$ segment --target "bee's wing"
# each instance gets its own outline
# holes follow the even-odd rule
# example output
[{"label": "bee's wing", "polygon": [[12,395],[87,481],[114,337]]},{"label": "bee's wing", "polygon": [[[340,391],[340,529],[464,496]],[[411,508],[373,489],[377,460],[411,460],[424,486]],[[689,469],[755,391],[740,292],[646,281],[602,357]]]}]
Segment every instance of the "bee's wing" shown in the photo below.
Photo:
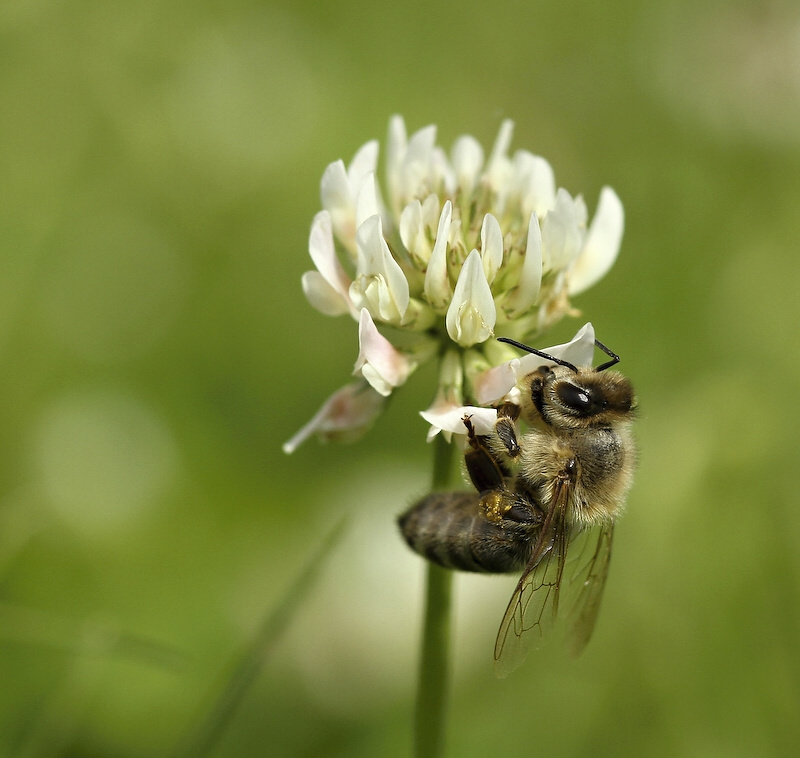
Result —
[{"label": "bee's wing", "polygon": [[568,564],[566,577],[569,587],[567,644],[570,652],[575,658],[581,653],[590,639],[596,622],[610,564],[613,536],[614,524],[611,522],[593,530],[588,530],[577,537],[570,549],[571,556],[577,554],[578,558],[574,564],[574,568]]},{"label": "bee's wing", "polygon": [[530,642],[537,648],[551,627],[558,613],[559,599],[567,546],[569,538],[565,521],[565,514],[572,488],[570,483],[563,481],[557,485],[552,505],[546,517],[530,558],[511,598],[500,626],[495,645],[495,672],[500,677],[505,677],[519,666],[525,658]]}]

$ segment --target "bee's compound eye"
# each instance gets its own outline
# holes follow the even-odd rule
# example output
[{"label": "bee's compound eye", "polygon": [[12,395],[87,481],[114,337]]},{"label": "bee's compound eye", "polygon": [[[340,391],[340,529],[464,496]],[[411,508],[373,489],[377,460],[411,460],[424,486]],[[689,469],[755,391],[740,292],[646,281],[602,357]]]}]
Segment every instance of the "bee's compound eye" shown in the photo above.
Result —
[{"label": "bee's compound eye", "polygon": [[532,523],[536,521],[536,517],[534,511],[529,507],[522,504],[514,504],[503,514],[503,518],[518,523]]},{"label": "bee's compound eye", "polygon": [[593,408],[593,398],[589,391],[583,388],[568,382],[561,382],[556,389],[556,393],[560,401],[566,406],[582,414],[590,412]]}]

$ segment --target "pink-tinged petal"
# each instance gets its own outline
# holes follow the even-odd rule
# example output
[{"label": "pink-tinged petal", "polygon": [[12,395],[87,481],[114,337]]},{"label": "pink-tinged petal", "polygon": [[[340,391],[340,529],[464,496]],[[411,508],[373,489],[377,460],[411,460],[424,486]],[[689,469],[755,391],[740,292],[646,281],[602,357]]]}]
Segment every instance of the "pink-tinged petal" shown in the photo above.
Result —
[{"label": "pink-tinged petal", "polygon": [[473,378],[472,385],[476,400],[482,404],[492,403],[508,394],[516,384],[517,378],[519,359],[512,360],[490,369]]},{"label": "pink-tinged petal", "polygon": [[446,315],[446,327],[451,339],[463,347],[468,347],[486,340],[492,334],[496,321],[496,309],[489,284],[484,273],[480,255],[477,250],[473,250],[467,257],[458,278],[450,305]]},{"label": "pink-tinged petal", "polygon": [[496,409],[473,406],[462,406],[445,409],[432,408],[419,413],[432,427],[430,438],[441,431],[457,434],[466,434],[467,430],[464,424],[464,417],[468,415],[477,435],[489,435],[493,433],[497,414]]},{"label": "pink-tinged petal", "polygon": [[306,440],[313,435],[317,435],[321,441],[354,441],[364,434],[384,408],[385,399],[364,381],[358,381],[343,387],[328,399],[314,417],[283,445],[283,451],[288,454],[292,453]]},{"label": "pink-tinged petal", "polygon": [[[332,290],[338,294],[342,302],[338,312],[343,313],[349,310],[355,318],[356,310],[352,305],[349,293],[351,282],[336,254],[333,236],[331,215],[326,211],[321,211],[314,218],[309,238],[309,253],[319,273]],[[329,312],[319,308],[324,314]],[[314,284],[315,289],[320,289]],[[312,300],[312,305],[317,306]]]},{"label": "pink-tinged petal", "polygon": [[[473,379],[473,387],[477,401],[481,403],[492,403],[506,396],[520,381],[541,366],[553,366],[557,364],[538,355],[529,353],[492,368]],[[592,366],[595,346],[595,333],[591,323],[586,323],[576,334],[570,342],[550,347],[541,348],[541,351],[555,358],[561,359],[579,367]]]},{"label": "pink-tinged petal", "polygon": [[568,280],[569,293],[573,295],[578,294],[592,286],[607,273],[614,263],[619,251],[624,230],[624,209],[618,195],[609,187],[604,187],[601,191],[597,210],[589,228],[580,254],[569,273]]},{"label": "pink-tinged petal", "polygon": [[416,365],[393,346],[377,329],[368,310],[365,308],[361,310],[359,322],[359,354],[353,373],[364,377],[377,392],[384,396],[388,396],[394,388],[403,385]]}]

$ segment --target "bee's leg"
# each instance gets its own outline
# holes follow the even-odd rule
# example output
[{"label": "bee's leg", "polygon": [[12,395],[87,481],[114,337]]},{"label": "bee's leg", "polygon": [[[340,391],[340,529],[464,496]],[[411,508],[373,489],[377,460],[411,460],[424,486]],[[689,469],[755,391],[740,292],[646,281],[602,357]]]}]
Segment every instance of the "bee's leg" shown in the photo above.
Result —
[{"label": "bee's leg", "polygon": [[503,444],[508,454],[511,458],[516,458],[520,453],[520,447],[518,442],[514,423],[520,414],[520,407],[513,403],[505,403],[497,408],[497,419],[495,423],[495,431],[498,437]]},{"label": "bee's leg", "polygon": [[473,484],[478,492],[483,492],[500,488],[504,486],[504,477],[509,476],[510,473],[502,462],[497,459],[490,449],[488,443],[488,437],[477,435],[469,417],[465,415],[463,422],[467,430],[468,440],[470,448],[465,454],[465,463],[468,474]]}]

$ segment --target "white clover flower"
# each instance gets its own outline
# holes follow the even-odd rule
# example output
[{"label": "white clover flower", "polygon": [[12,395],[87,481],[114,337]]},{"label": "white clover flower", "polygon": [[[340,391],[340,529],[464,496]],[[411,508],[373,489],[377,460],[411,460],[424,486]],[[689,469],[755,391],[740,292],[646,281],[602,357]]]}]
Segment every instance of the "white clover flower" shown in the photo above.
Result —
[{"label": "white clover flower", "polygon": [[[303,275],[302,287],[310,304],[325,315],[350,315],[359,325],[359,352],[353,373],[361,379],[336,393],[312,420],[284,447],[290,452],[311,434],[334,439],[364,430],[381,410],[383,399],[404,382],[419,364],[437,355],[441,358],[440,381],[432,406],[422,415],[432,424],[429,439],[439,431],[463,433],[463,414],[469,412],[479,433],[494,421],[494,409],[483,407],[509,394],[534,356],[514,357],[512,349],[495,341],[497,335],[527,341],[573,310],[569,299],[595,284],[613,265],[620,247],[624,224],[623,206],[613,190],[604,186],[592,223],[583,199],[557,187],[551,165],[543,158],[521,150],[509,156],[513,122],[504,121],[487,161],[481,145],[471,136],[458,137],[449,155],[436,144],[436,128],[429,126],[408,137],[403,119],[397,115],[390,122],[385,169],[385,200],[377,179],[378,141],[363,145],[347,168],[342,161],[333,162],[324,172],[321,188],[322,209],[313,221],[308,247],[316,269]],[[575,358],[574,351],[594,349],[592,325],[588,325],[567,345],[547,349],[555,356],[568,349],[576,366],[592,362]]]}]

